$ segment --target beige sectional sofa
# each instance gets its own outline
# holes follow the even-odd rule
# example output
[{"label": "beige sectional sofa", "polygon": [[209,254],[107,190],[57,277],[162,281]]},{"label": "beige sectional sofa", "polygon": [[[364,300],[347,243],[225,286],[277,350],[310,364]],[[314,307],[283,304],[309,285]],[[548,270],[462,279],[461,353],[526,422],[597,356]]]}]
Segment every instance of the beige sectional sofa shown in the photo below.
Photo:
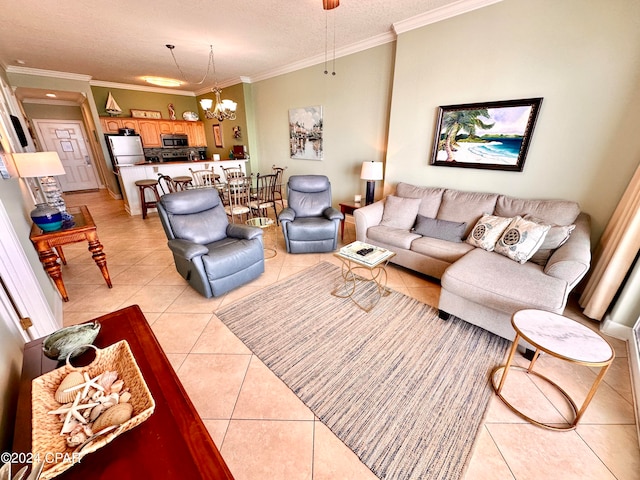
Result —
[{"label": "beige sectional sofa", "polygon": [[[588,271],[590,263],[590,217],[580,210],[578,203],[562,200],[528,200],[492,193],[468,192],[450,189],[422,187],[400,182],[393,195],[367,206],[357,209],[354,213],[357,240],[384,247],[395,252],[394,263],[441,280],[441,293],[438,307],[442,319],[453,315],[510,340],[516,336],[510,322],[512,314],[520,309],[533,308],[562,314],[569,294]],[[523,217],[548,229],[536,246],[534,257],[522,263],[502,254],[470,244],[468,238],[480,237],[490,225],[476,225],[478,221],[495,217],[512,218]],[[409,224],[412,220],[429,221],[426,235],[417,234]],[[504,249],[507,236],[503,236],[500,241]],[[562,242],[553,237],[564,236]]]}]

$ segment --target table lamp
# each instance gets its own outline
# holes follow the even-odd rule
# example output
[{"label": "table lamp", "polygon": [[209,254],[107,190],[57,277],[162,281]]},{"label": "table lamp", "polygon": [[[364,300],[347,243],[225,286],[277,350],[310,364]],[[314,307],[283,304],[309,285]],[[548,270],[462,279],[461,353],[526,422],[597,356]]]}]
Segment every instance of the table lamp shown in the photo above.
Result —
[{"label": "table lamp", "polygon": [[[64,175],[65,171],[57,152],[44,152],[14,153],[13,158],[20,177],[27,178],[38,177],[40,186],[39,205],[46,204],[60,212],[62,220],[68,220],[72,218],[66,211],[66,205],[62,197],[62,193],[56,181],[52,176]],[[56,221],[49,219],[48,223],[43,220],[39,223],[34,215],[35,211],[32,214],[32,218],[36,224],[44,230],[53,230],[59,228]],[[51,217],[51,215],[45,215],[43,209],[39,208],[45,217]]]},{"label": "table lamp", "polygon": [[368,161],[362,163],[361,179],[367,180],[366,196],[365,201],[365,205],[368,205],[374,202],[375,181],[383,179],[383,162]]}]

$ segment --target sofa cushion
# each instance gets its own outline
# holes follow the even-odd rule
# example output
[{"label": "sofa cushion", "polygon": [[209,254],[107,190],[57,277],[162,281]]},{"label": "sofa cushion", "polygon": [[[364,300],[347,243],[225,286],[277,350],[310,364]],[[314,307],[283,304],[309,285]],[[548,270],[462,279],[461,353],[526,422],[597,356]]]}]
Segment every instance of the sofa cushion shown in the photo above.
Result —
[{"label": "sofa cushion", "polygon": [[580,212],[580,208],[578,203],[572,201],[560,200],[534,200],[522,199],[500,195],[496,204],[494,214],[499,216],[512,217],[519,215],[523,217],[528,214],[536,217],[546,224],[569,225],[573,223]]},{"label": "sofa cushion", "polygon": [[382,219],[380,225],[409,231],[415,223],[416,218],[420,206],[421,200],[417,198],[404,198],[391,195],[386,197]]},{"label": "sofa cushion", "polygon": [[438,211],[436,218],[451,221],[467,223],[467,229],[465,233],[465,237],[469,235],[474,225],[483,214],[488,213],[493,214],[498,196],[498,194],[469,192],[448,189],[443,193],[442,202]]},{"label": "sofa cushion", "polygon": [[443,193],[445,189],[441,188],[421,187],[401,182],[396,186],[396,195],[400,197],[409,198],[420,198],[421,202],[418,214],[428,217],[435,218],[441,203]]},{"label": "sofa cushion", "polygon": [[444,261],[451,263],[456,261],[471,250],[476,248],[465,242],[458,243],[431,237],[424,236],[414,240],[411,244],[411,251]]},{"label": "sofa cushion", "polygon": [[520,216],[516,216],[503,233],[495,245],[495,252],[503,255],[521,264],[527,262],[541,246],[551,226],[524,219]]},{"label": "sofa cushion", "polygon": [[564,280],[546,275],[541,266],[530,262],[521,265],[499,254],[475,248],[446,269],[441,280],[442,288],[452,292],[464,292],[464,297],[471,301],[500,311],[512,313],[523,308],[533,308],[556,311],[564,307],[567,284]]},{"label": "sofa cushion", "polygon": [[370,227],[367,231],[367,237],[372,240],[403,249],[409,250],[413,241],[422,237],[421,236],[404,229],[395,228],[381,225]]},{"label": "sofa cushion", "polygon": [[413,229],[414,232],[423,236],[446,240],[452,242],[462,242],[462,238],[466,230],[466,222],[454,222],[422,216],[421,214],[418,214]]},{"label": "sofa cushion", "polygon": [[[558,225],[552,224],[543,242],[538,250],[529,260],[540,265],[545,266],[548,260],[555,250],[566,243],[576,226],[575,224],[567,225]],[[544,224],[545,222],[537,218],[527,214],[524,218],[537,223]]]},{"label": "sofa cushion", "polygon": [[488,214],[484,214],[476,223],[466,241],[471,245],[489,251],[494,250],[496,243],[511,222],[512,218],[507,218],[495,216]]}]

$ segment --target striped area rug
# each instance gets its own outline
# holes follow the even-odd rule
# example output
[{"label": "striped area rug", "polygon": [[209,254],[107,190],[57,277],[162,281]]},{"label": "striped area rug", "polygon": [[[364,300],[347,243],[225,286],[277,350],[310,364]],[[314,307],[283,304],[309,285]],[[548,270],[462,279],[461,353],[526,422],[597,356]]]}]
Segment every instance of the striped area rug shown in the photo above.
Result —
[{"label": "striped area rug", "polygon": [[[508,341],[457,319],[446,321],[439,319],[434,308],[394,291],[380,301],[369,314],[361,310],[348,299],[337,298],[329,293],[341,282],[340,269],[333,264],[323,262],[279,283],[264,289],[216,312],[218,316],[380,479],[457,479],[462,476],[492,392],[489,382],[490,369],[503,360],[509,345]],[[365,297],[374,293],[372,288],[365,287],[360,294]]]}]

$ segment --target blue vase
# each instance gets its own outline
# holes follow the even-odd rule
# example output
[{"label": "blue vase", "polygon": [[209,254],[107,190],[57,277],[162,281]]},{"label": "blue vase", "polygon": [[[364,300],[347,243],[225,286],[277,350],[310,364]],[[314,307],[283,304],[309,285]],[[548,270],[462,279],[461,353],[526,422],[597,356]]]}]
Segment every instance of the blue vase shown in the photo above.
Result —
[{"label": "blue vase", "polygon": [[62,214],[59,210],[44,203],[42,204],[37,204],[35,209],[30,214],[33,221],[37,226],[45,232],[54,231],[60,229],[63,221]]}]

